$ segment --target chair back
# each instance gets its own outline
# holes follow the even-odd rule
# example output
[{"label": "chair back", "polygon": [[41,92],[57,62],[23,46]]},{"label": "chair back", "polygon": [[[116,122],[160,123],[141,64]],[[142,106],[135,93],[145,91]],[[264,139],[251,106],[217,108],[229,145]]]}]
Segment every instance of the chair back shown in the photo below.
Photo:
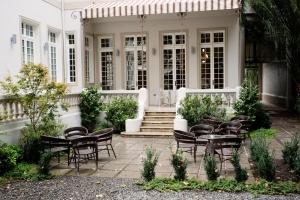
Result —
[{"label": "chair back", "polygon": [[178,130],[174,130],[174,133],[173,131],[175,139],[177,142],[186,143],[195,143],[196,139],[195,135],[192,133],[187,132]]},{"label": "chair back", "polygon": [[98,142],[101,141],[113,140],[112,139],[112,138],[114,130],[113,128],[106,128],[98,131],[96,131],[88,135],[90,136],[94,136],[98,138]]},{"label": "chair back", "polygon": [[194,133],[194,134],[197,138],[198,136],[212,134],[214,131],[214,127],[210,125],[204,124],[197,124],[199,125],[192,126],[189,131],[189,132]]},{"label": "chair back", "polygon": [[232,134],[237,135],[239,135],[241,127],[242,127],[242,124],[238,121],[233,121],[229,122],[223,123],[218,127],[218,133],[228,135]]},{"label": "chair back", "polygon": [[229,137],[219,138],[212,140],[212,142],[217,150],[219,148],[235,149],[239,149],[241,145],[242,141],[242,138],[240,137],[236,137],[232,136],[234,137]]},{"label": "chair back", "polygon": [[204,117],[200,122],[200,124],[204,124],[209,125],[214,127],[215,129],[219,127],[220,124],[222,124],[222,122],[216,118],[214,117]]},{"label": "chair back", "polygon": [[80,154],[80,150],[83,149],[87,149],[85,148],[90,147],[95,148],[97,143],[97,137],[93,136],[85,136],[81,137],[71,140],[72,146],[75,153],[76,154]]},{"label": "chair back", "polygon": [[248,131],[252,128],[251,127],[250,117],[245,115],[241,115],[239,116],[234,117],[230,120],[233,121],[237,121],[241,123],[242,125],[241,130]]},{"label": "chair back", "polygon": [[57,147],[68,147],[69,145],[69,141],[66,139],[56,137],[48,136],[41,136],[41,143],[43,144],[43,148],[46,149],[48,148],[49,149]]},{"label": "chair back", "polygon": [[66,138],[67,138],[77,135],[86,136],[88,133],[88,129],[84,127],[70,127],[72,128],[68,128],[64,130],[64,134]]}]

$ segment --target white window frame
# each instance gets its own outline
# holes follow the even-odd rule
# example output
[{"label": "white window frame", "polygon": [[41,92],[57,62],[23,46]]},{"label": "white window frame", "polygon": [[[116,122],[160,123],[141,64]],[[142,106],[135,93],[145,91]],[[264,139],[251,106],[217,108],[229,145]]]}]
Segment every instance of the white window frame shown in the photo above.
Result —
[{"label": "white window frame", "polygon": [[[226,30],[224,29],[214,29],[216,30],[211,30],[199,31],[198,38],[199,36],[199,54],[198,52],[199,66],[200,71],[199,74],[199,85],[201,89],[202,87],[202,80],[201,73],[202,69],[201,56],[201,49],[204,48],[210,48],[210,55],[211,53],[210,62],[210,89],[215,89],[214,78],[215,80],[214,74],[215,76],[214,69],[214,48],[222,47],[223,49],[223,88],[225,88],[226,76]],[[202,43],[201,40],[201,34],[206,34],[204,33],[209,33],[210,35],[210,42],[206,43]],[[214,42],[214,33],[223,33],[223,42]]]},{"label": "white window frame", "polygon": [[[66,36],[66,46],[67,54],[66,52],[67,58],[67,67],[68,65],[67,74],[67,82],[71,84],[76,83],[77,83],[77,59],[76,52],[77,54],[76,47],[76,37],[75,33],[67,33]],[[71,66],[70,51],[72,49],[74,53],[74,57],[71,59],[75,62]],[[70,44],[69,37],[69,35],[74,35],[74,44]],[[74,75],[71,76],[71,75],[72,71]],[[71,67],[75,67],[73,68],[75,69],[71,69]],[[71,79],[74,78],[74,80]]]},{"label": "white window frame", "polygon": [[[48,32],[48,38],[49,50],[48,48],[49,56],[49,65],[50,77],[52,81],[57,82],[58,80],[58,60],[59,62],[58,55],[58,33],[50,30]],[[51,34],[55,34],[55,42],[51,41]],[[54,55],[53,54],[52,49],[56,50],[55,51],[55,55]],[[55,56],[55,59],[54,57],[52,56]],[[56,62],[53,62],[54,61]]]},{"label": "white window frame", "polygon": [[93,73],[94,75],[94,56],[93,41],[93,37],[89,35],[85,35],[84,46],[84,79],[86,84],[89,84],[94,82]]},{"label": "white window frame", "polygon": [[[102,61],[103,63],[102,57],[102,53],[110,53],[112,54],[111,63],[112,61],[111,71],[112,69],[111,80],[111,85],[104,85],[105,87],[102,87],[102,89],[107,90],[113,90],[115,87],[115,82],[114,77],[115,79],[114,59],[114,37],[112,36],[100,36],[98,37],[99,55],[100,64],[99,62],[100,74],[101,85],[102,84],[103,84],[103,78],[104,80],[103,74],[103,70]],[[113,42],[111,42],[111,46],[107,47],[102,47],[102,42],[101,44],[102,39],[109,39]],[[105,88],[107,87],[111,87],[109,88]]]},{"label": "white window frame", "polygon": [[[37,52],[37,36],[38,34],[37,27],[35,24],[25,21],[27,20],[22,20],[21,23],[21,62],[22,64],[35,63],[37,62],[38,53]],[[31,34],[27,34],[27,30],[26,28],[27,26],[32,28],[32,36]],[[32,49],[30,54],[28,54],[29,47],[28,43],[31,43],[32,45]]]}]

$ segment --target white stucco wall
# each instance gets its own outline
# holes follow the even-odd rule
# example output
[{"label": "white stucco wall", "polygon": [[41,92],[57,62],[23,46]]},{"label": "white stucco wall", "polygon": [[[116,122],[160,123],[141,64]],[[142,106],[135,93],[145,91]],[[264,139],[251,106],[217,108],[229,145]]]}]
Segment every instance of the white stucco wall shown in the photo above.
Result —
[{"label": "white stucco wall", "polygon": [[[160,33],[168,31],[186,31],[188,40],[187,45],[187,83],[186,87],[191,88],[200,88],[200,71],[199,60],[198,30],[205,30],[226,29],[226,48],[225,87],[234,88],[240,85],[241,76],[241,48],[240,33],[241,33],[238,15],[233,11],[221,11],[223,12],[189,13],[187,16],[182,27],[178,16],[174,15],[167,15],[147,16],[144,26],[144,31],[149,38],[148,48],[149,64],[148,62],[149,76],[148,77],[150,104],[154,104],[156,100],[155,95],[162,87],[161,60],[161,54]],[[114,38],[114,49],[120,51],[120,56],[116,56],[114,65],[116,77],[115,78],[116,89],[125,89],[125,78],[122,45],[122,40],[123,34],[130,33],[141,33],[141,24],[137,16],[133,16],[131,17],[118,17],[107,19],[97,19],[89,23],[87,32],[93,32],[95,35],[95,40],[98,35],[112,34]],[[99,70],[99,59],[96,51],[96,71],[100,71]],[[190,52],[192,47],[197,49],[195,53]],[[156,49],[156,54],[152,55],[152,49]],[[96,76],[100,76],[97,72]],[[95,78],[99,81],[99,77]]]}]

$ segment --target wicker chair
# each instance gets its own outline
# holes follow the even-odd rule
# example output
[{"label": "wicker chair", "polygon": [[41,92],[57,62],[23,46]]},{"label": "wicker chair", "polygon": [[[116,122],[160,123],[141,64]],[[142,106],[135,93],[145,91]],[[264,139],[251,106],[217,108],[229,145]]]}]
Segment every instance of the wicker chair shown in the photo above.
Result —
[{"label": "wicker chair", "polygon": [[199,125],[192,126],[189,131],[189,132],[194,133],[195,136],[198,137],[202,135],[204,135],[213,134],[214,130],[214,127],[210,125],[202,124],[197,124]]},{"label": "wicker chair", "polygon": [[97,137],[93,136],[84,136],[79,138],[73,139],[71,140],[72,146],[74,153],[73,157],[75,164],[76,169],[77,167],[77,171],[79,171],[79,168],[80,162],[85,161],[92,159],[95,159],[96,165],[96,169],[98,169],[98,160],[97,141]]},{"label": "wicker chair", "polygon": [[241,123],[242,125],[241,129],[240,127],[240,131],[241,137],[242,135],[244,140],[246,137],[250,137],[249,133],[251,129],[251,126],[250,117],[245,115],[240,115],[235,117],[234,117],[230,120],[233,121],[237,121]]},{"label": "wicker chair", "polygon": [[209,142],[207,140],[201,139],[197,139],[195,135],[192,133],[182,131],[178,130],[174,130],[174,136],[177,143],[177,151],[180,149],[185,152],[192,153],[194,154],[194,162],[196,162],[196,156],[197,146],[207,146],[205,145]]},{"label": "wicker chair", "polygon": [[216,129],[215,130],[215,134],[224,135],[240,135],[240,132],[242,125],[239,121],[230,121],[232,122],[223,123]]},{"label": "wicker chair", "polygon": [[68,140],[61,138],[54,137],[48,136],[41,136],[41,142],[43,147],[43,151],[46,152],[50,152],[56,155],[58,159],[58,163],[60,163],[60,153],[63,152],[67,154],[68,156],[68,166],[70,163],[70,144]]},{"label": "wicker chair", "polygon": [[214,129],[218,128],[221,123],[222,125],[222,122],[216,118],[215,117],[207,116],[209,117],[204,117],[200,122],[200,124],[204,124],[209,125],[214,127]]},{"label": "wicker chair", "polygon": [[88,129],[84,127],[70,127],[72,128],[68,128],[64,130],[64,135],[66,139],[67,137],[67,139],[75,137],[76,139],[76,136],[86,136],[88,133]]},{"label": "wicker chair", "polygon": [[110,151],[112,151],[115,158],[116,158],[116,155],[112,145],[112,138],[114,130],[113,128],[108,128],[97,131],[88,135],[92,136],[96,136],[97,138],[98,151],[102,151],[105,150],[107,151],[109,156],[110,156]]}]

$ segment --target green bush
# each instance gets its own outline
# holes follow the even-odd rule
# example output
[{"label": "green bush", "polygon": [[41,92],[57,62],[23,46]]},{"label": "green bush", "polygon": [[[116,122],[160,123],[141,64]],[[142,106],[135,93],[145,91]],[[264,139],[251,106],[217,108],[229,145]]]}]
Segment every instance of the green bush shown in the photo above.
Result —
[{"label": "green bush", "polygon": [[275,138],[277,131],[277,130],[272,128],[270,129],[266,129],[262,128],[251,132],[250,133],[251,138],[254,138],[260,136],[267,138]]},{"label": "green bush", "polygon": [[2,175],[7,172],[11,170],[16,166],[17,162],[21,157],[21,150],[18,146],[14,145],[2,144],[0,147],[0,175]]},{"label": "green bush", "polygon": [[174,179],[177,180],[183,181],[184,180],[187,178],[186,173],[187,173],[186,170],[188,162],[186,158],[183,156],[183,152],[181,151],[177,151],[176,153],[172,153],[171,161],[171,165],[173,166],[175,172]]},{"label": "green bush", "polygon": [[131,97],[116,97],[118,98],[114,98],[111,102],[106,105],[106,118],[114,127],[115,128],[120,131],[124,131],[125,129],[125,123],[126,119],[131,119],[135,118],[138,110],[138,105],[136,100],[135,100]]},{"label": "green bush", "polygon": [[212,180],[213,181],[217,180],[217,179],[219,176],[220,175],[217,169],[217,163],[214,157],[210,156],[206,155],[208,156],[205,156],[204,161],[204,166],[207,176],[208,180]]},{"label": "green bush", "polygon": [[247,180],[248,178],[247,172],[246,170],[241,168],[240,162],[240,158],[238,152],[239,151],[234,151],[233,155],[230,161],[233,166],[234,166],[235,174],[235,180],[238,182],[242,182]]},{"label": "green bush", "polygon": [[180,103],[180,107],[178,110],[178,114],[179,114],[185,119],[188,121],[189,126],[192,126],[199,123],[203,118],[208,116],[213,117],[220,120],[220,121],[224,121],[226,116],[226,109],[221,107],[222,103],[221,98],[218,96],[215,97],[213,101],[209,96],[197,96],[187,95]]},{"label": "green bush", "polygon": [[271,124],[271,122],[269,117],[263,109],[261,102],[260,104],[259,94],[259,90],[257,85],[250,74],[248,74],[245,79],[242,85],[239,98],[234,105],[235,113],[237,115],[246,115],[250,117],[251,125],[252,129],[266,128],[270,128]]},{"label": "green bush", "polygon": [[297,175],[299,179],[300,177],[300,151],[298,151],[294,161],[294,169],[293,167],[294,171],[295,175],[296,173],[296,177]]},{"label": "green bush", "polygon": [[98,117],[102,109],[102,104],[101,95],[98,91],[98,87],[90,87],[88,88],[83,90],[80,95],[80,101],[79,106],[81,114],[81,124],[89,130],[89,132],[93,132],[95,128],[98,123]]},{"label": "green bush", "polygon": [[147,147],[146,150],[146,158],[147,159],[143,160],[143,171],[141,172],[142,176],[143,177],[145,181],[150,181],[155,178],[155,168],[157,164],[158,160],[158,155],[152,147]]},{"label": "green bush", "polygon": [[284,162],[288,165],[290,169],[294,169],[295,165],[295,158],[296,158],[298,153],[300,150],[300,137],[298,136],[293,136],[290,141],[288,141],[284,143],[284,147],[282,151],[282,154]]},{"label": "green bush", "polygon": [[41,155],[39,163],[39,173],[43,174],[44,175],[49,175],[50,167],[50,163],[52,156],[53,158],[53,153],[49,152],[46,152],[42,154]]},{"label": "green bush", "polygon": [[269,151],[269,145],[264,137],[260,136],[257,137],[252,139],[250,147],[251,158],[254,162],[257,169],[258,175],[262,178],[267,180],[270,181],[274,180],[275,176],[275,167],[274,156]]}]

